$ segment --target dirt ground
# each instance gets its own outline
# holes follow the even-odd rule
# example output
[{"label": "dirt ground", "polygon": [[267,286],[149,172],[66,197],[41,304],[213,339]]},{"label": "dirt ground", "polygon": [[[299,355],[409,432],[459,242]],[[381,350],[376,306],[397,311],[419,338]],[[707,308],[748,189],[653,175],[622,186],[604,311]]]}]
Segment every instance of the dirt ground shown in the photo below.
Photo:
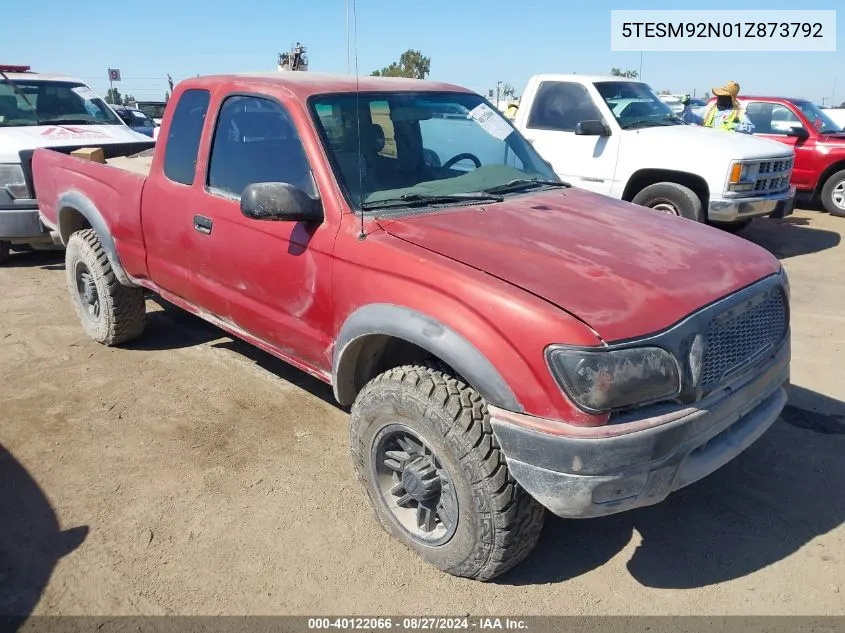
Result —
[{"label": "dirt ground", "polygon": [[817,211],[801,212],[783,221],[759,220],[742,235],[774,251],[784,262],[792,279],[794,391],[782,418],[756,445],[720,471],[654,507],[598,520],[568,521],[550,518],[537,551],[515,570],[488,584],[449,577],[427,565],[379,529],[354,478],[347,447],[347,413],[333,404],[330,388],[188,315],[169,315],[150,300],[148,329],[143,339],[123,349],[107,349],[85,338],[66,293],[61,254],[22,253],[0,275],[0,613],[118,615],[157,614],[845,614],[845,392],[841,356],[845,348],[845,244],[845,221]]}]

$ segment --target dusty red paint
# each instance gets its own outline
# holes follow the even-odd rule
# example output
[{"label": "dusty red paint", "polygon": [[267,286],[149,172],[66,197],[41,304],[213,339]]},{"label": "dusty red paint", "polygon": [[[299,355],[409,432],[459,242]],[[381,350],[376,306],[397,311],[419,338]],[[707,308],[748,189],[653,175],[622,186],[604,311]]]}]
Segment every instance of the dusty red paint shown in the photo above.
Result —
[{"label": "dusty red paint", "polygon": [[[104,215],[125,271],[137,281],[254,344],[329,382],[336,337],[346,318],[359,307],[374,303],[402,305],[432,316],[465,337],[497,368],[527,413],[584,426],[602,425],[608,417],[588,415],[576,409],[562,394],[545,364],[544,349],[554,343],[594,346],[608,341],[645,335],[669,326],[694,310],[779,269],[775,258],[753,244],[710,228],[586,192],[570,190],[519,196],[491,206],[455,209],[396,220],[365,220],[366,239],[360,240],[361,223],[342,196],[303,101],[311,94],[356,90],[351,78],[327,79],[301,72],[293,81],[282,75],[258,77],[221,76],[188,80],[176,87],[174,105],[186,88],[205,88],[213,93],[197,161],[197,178],[192,186],[173,183],[162,174],[164,150],[174,107],[168,107],[148,179],[53,152],[37,150],[32,161],[43,214],[47,222],[56,222],[55,200],[66,190],[82,191]],[[213,126],[222,100],[231,93],[256,93],[275,97],[288,109],[308,154],[325,213],[324,223],[308,231],[299,223],[259,222],[244,218],[237,202],[208,194],[203,183]],[[445,84],[361,78],[360,90],[465,90]],[[214,220],[212,239],[192,229],[196,213]]]}]

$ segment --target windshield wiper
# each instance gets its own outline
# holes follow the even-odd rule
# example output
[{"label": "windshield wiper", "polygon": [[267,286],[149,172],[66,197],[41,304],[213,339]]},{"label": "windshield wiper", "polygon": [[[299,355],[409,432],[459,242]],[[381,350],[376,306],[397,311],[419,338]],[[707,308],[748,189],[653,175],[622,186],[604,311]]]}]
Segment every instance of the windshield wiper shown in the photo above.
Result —
[{"label": "windshield wiper", "polygon": [[466,202],[501,202],[504,198],[486,193],[433,194],[407,193],[397,197],[361,203],[361,210],[369,210],[382,208],[401,207],[423,206],[431,204],[442,204]]},{"label": "windshield wiper", "polygon": [[504,184],[484,189],[484,192],[493,194],[508,193],[531,187],[538,186],[561,187],[568,188],[572,186],[569,183],[545,179],[533,178],[522,178],[512,180]]},{"label": "windshield wiper", "polygon": [[629,122],[619,126],[623,129],[633,129],[634,127],[647,126],[673,126],[676,124],[668,120],[640,119],[635,121]]}]

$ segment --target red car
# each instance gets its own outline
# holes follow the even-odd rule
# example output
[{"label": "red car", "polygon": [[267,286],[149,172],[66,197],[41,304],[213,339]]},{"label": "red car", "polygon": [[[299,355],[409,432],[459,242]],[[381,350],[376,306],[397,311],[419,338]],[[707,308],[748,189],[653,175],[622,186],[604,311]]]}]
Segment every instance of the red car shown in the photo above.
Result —
[{"label": "red car", "polygon": [[792,146],[795,150],[795,161],[791,181],[798,191],[811,194],[833,215],[845,217],[845,132],[812,102],[802,99],[749,96],[743,96],[738,99],[744,107],[748,118],[754,125],[754,133]]},{"label": "red car", "polygon": [[355,468],[381,526],[437,567],[456,575],[488,580],[524,559],[537,542],[546,508],[564,517],[594,517],[652,504],[719,468],[755,441],[776,420],[787,399],[790,359],[788,282],[779,262],[762,248],[711,227],[570,187],[556,178],[549,165],[497,110],[481,96],[454,85],[390,78],[325,77],[312,73],[272,73],[191,78],[175,88],[153,156],[117,157],[102,165],[52,150],[36,150],[32,167],[44,222],[65,246],[69,293],[86,333],[105,345],[117,345],[143,334],[146,288],[332,385],[338,403],[351,406],[350,440]]}]

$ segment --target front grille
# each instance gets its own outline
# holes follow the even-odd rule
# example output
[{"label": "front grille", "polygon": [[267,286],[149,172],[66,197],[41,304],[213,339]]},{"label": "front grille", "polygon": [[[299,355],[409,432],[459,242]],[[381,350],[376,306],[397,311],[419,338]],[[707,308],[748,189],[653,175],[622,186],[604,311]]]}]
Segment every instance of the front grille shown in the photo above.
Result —
[{"label": "front grille", "polygon": [[791,173],[793,166],[793,158],[778,159],[763,161],[759,163],[758,175],[755,181],[754,191],[758,193],[775,193],[783,191],[789,188]]},{"label": "front grille", "polygon": [[705,338],[705,348],[700,385],[706,390],[715,387],[732,374],[751,363],[767,350],[774,349],[783,339],[787,331],[788,323],[787,307],[783,292],[779,287],[751,298],[747,304],[735,308],[715,317],[708,326]]}]

